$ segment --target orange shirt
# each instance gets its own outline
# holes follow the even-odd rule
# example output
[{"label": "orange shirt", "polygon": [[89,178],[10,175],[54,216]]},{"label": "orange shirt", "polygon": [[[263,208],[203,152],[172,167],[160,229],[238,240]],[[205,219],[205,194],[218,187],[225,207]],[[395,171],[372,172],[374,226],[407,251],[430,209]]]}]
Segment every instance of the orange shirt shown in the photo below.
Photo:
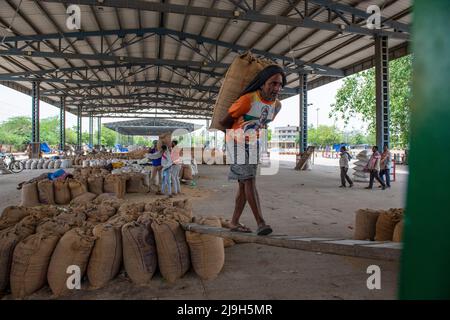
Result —
[{"label": "orange shirt", "polygon": [[282,107],[278,100],[272,101],[268,101],[263,99],[258,91],[254,91],[246,94],[242,96],[232,104],[228,111],[229,115],[235,119],[231,129],[242,129],[244,133],[252,129],[258,136],[259,129],[263,128],[274,119],[277,112]]}]

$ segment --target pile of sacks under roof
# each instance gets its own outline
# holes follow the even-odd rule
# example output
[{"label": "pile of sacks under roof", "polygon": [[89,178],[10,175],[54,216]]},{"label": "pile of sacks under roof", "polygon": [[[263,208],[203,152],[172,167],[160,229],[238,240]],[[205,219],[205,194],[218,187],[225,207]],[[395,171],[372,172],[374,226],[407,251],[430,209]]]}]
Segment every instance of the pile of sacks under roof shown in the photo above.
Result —
[{"label": "pile of sacks under roof", "polygon": [[119,160],[138,160],[144,158],[147,153],[148,155],[148,149],[136,149],[138,150],[131,151],[127,153],[109,153],[105,152],[93,153],[85,155],[80,155],[69,158],[73,160],[74,165],[83,165],[83,161],[88,161],[95,160],[100,161],[105,165],[114,161]]},{"label": "pile of sacks under roof", "polygon": [[55,169],[64,168],[62,169],[71,168],[73,165],[73,160],[71,159],[28,159],[30,160],[25,160],[23,161],[25,170],[42,169]]},{"label": "pile of sacks under roof", "polygon": [[22,183],[22,198],[21,205],[27,207],[33,207],[41,204],[60,205],[83,203],[91,201],[102,195],[108,196],[113,195],[119,198],[123,198],[126,193],[147,193],[151,191],[156,193],[156,188],[151,188],[148,174],[136,173],[111,174],[108,170],[96,168],[83,168],[74,170],[72,177],[62,177],[55,180],[49,180],[45,174],[33,179],[26,183]]},{"label": "pile of sacks under roof", "polygon": [[[82,288],[101,288],[118,275],[123,265],[127,276],[136,284],[147,284],[151,280],[158,268],[163,278],[169,282],[173,282],[184,275],[192,266],[195,273],[203,279],[213,279],[218,275],[224,265],[224,243],[222,238],[185,231],[180,224],[193,222],[192,209],[189,200],[171,201],[167,199],[161,199],[145,203],[131,203],[115,198],[110,198],[92,202],[75,204],[65,207],[47,205],[33,208],[14,206],[6,208],[0,218],[0,292],[7,292],[9,288],[14,298],[24,298],[48,284],[55,298],[72,292],[69,279],[77,268],[82,280],[86,274],[88,281],[81,284]],[[220,227],[220,218],[195,218],[196,223]]]},{"label": "pile of sacks under roof", "polygon": [[404,209],[400,208],[391,208],[387,210],[360,209],[356,211],[355,220],[354,240],[364,240],[387,241],[401,242],[403,229],[403,217]]}]

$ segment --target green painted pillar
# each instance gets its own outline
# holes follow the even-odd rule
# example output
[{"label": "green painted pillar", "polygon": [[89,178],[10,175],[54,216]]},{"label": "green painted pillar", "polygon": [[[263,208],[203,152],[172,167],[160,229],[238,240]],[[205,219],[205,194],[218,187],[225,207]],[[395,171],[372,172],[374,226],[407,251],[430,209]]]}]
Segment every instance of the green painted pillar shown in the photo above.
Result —
[{"label": "green painted pillar", "polygon": [[410,152],[409,163],[410,167],[405,218],[404,245],[401,267],[399,298],[404,299],[450,299],[450,169],[449,165],[450,153],[450,92],[449,88],[450,78],[450,0],[436,0],[432,1],[418,0],[414,2],[413,21],[413,43],[414,65]]}]

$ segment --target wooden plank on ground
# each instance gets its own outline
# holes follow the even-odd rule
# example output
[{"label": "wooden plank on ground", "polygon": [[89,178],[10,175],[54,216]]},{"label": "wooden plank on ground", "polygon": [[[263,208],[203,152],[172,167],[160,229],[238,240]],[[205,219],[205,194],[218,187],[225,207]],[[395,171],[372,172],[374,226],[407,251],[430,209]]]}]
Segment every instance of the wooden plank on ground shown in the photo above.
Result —
[{"label": "wooden plank on ground", "polygon": [[279,235],[259,236],[254,233],[233,232],[228,229],[213,227],[191,223],[182,225],[184,230],[226,238],[229,238],[240,243],[255,243],[272,246],[331,254],[350,256],[373,259],[395,261],[399,260],[402,247],[400,243],[367,241],[343,239],[338,239],[315,237],[308,237]]}]

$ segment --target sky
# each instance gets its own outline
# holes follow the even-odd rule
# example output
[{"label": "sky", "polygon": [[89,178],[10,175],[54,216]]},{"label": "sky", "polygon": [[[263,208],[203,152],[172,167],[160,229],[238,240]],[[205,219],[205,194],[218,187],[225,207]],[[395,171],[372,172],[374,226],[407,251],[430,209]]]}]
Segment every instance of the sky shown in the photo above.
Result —
[{"label": "sky", "polygon": [[[342,120],[335,123],[334,119],[328,117],[331,110],[330,105],[334,103],[337,90],[342,86],[343,80],[338,80],[326,85],[308,91],[308,109],[308,125],[312,125],[316,127],[318,122],[319,125],[336,125],[339,129],[347,131],[356,130],[365,131],[366,125],[361,119],[355,118],[350,121],[349,125],[345,126]],[[31,97],[27,95],[4,86],[0,84],[0,123],[11,117],[20,116],[31,116]],[[299,95],[283,100],[281,100],[282,108],[277,117],[268,127],[272,129],[276,127],[289,125],[294,126],[298,126],[299,122]],[[59,109],[53,106],[41,101],[40,106],[40,117],[45,118],[59,115]],[[66,112],[66,127],[70,128],[76,126],[76,115]],[[82,127],[83,131],[88,131],[88,118],[83,118]],[[102,118],[102,123],[120,121],[120,119],[108,118]],[[202,125],[206,124],[206,120],[183,120]],[[98,122],[94,120],[94,131]]]}]

